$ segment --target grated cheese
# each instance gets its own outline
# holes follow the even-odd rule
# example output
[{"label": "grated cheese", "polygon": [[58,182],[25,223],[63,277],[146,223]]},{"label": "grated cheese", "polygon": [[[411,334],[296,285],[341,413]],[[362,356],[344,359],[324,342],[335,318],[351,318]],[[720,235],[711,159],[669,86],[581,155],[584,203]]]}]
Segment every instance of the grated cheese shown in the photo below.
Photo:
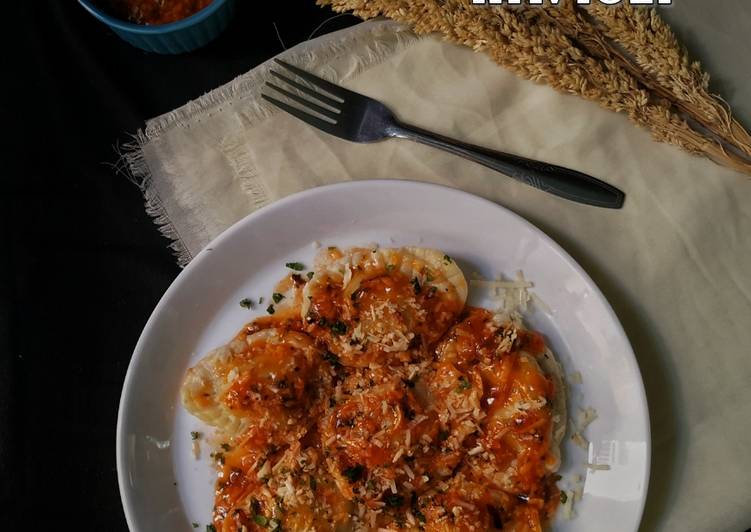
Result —
[{"label": "grated cheese", "polygon": [[589,442],[578,432],[573,432],[571,436],[571,440],[579,447],[587,451],[589,447]]},{"label": "grated cheese", "polygon": [[593,408],[589,407],[585,409],[579,409],[577,416],[577,427],[580,431],[584,429],[595,420],[596,420],[598,416],[596,411]]},{"label": "grated cheese", "polygon": [[269,460],[266,460],[261,468],[258,472],[257,474],[257,478],[261,480],[267,477],[268,477],[271,472],[271,465]]},{"label": "grated cheese", "polygon": [[165,440],[159,440],[153,437],[154,436],[146,435],[146,440],[153,444],[160,450],[164,450],[170,447],[171,443],[169,439]]},{"label": "grated cheese", "polygon": [[478,446],[468,451],[467,453],[469,456],[473,456],[482,453],[485,449],[481,446],[483,445],[478,445]]}]

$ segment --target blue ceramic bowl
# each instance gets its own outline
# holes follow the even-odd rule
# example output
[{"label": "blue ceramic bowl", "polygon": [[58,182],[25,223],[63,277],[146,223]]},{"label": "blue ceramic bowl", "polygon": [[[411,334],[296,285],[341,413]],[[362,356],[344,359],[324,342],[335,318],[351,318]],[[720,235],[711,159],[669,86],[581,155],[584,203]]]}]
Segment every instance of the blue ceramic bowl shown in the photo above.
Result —
[{"label": "blue ceramic bowl", "polygon": [[162,54],[178,54],[194,50],[203,46],[214,39],[226,28],[234,14],[236,0],[215,0],[206,7],[189,17],[172,23],[157,25],[143,25],[127,22],[109,15],[90,0],[79,0],[80,4],[90,13],[99,20],[107,25],[120,37],[135,47],[151,52]]}]

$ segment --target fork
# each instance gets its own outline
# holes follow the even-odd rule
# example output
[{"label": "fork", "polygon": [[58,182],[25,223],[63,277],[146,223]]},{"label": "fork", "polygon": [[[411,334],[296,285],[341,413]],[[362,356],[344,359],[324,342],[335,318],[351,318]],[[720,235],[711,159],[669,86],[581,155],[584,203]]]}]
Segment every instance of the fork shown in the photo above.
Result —
[{"label": "fork", "polygon": [[344,88],[276,58],[275,63],[310,84],[305,84],[273,70],[269,73],[288,86],[297,90],[308,98],[268,81],[266,86],[300,105],[300,108],[263,93],[262,98],[297,118],[329,134],[353,142],[366,143],[394,137],[408,139],[452,153],[502,173],[516,180],[541,190],[572,201],[594,206],[616,209],[622,208],[625,196],[622,191],[596,178],[574,170],[470,144],[399,122],[391,110],[379,101]]}]

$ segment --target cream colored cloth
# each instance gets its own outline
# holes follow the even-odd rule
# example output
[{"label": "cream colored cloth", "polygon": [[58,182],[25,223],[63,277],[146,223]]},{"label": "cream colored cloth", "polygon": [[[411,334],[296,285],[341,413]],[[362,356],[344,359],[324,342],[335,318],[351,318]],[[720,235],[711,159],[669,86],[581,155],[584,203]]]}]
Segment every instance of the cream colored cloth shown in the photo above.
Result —
[{"label": "cream colored cloth", "polygon": [[[258,94],[269,65],[264,65],[182,109],[150,121],[141,139],[142,149],[129,155],[133,173],[142,178],[149,209],[170,237],[183,265],[222,230],[256,208],[289,194],[322,184],[356,179],[403,178],[441,183],[476,193],[518,212],[552,236],[582,264],[613,305],[634,346],[647,388],[653,435],[653,468],[643,530],[686,532],[741,531],[751,526],[751,233],[751,184],[745,177],[651,140],[649,134],[632,126],[625,117],[601,109],[597,105],[518,78],[471,51],[430,38],[418,38],[391,22],[370,22],[285,52],[285,58],[387,103],[403,120],[464,140],[575,168],[613,183],[627,193],[626,205],[620,212],[583,206],[552,197],[461,159],[408,141],[392,140],[372,145],[356,145],[325,135],[288,116],[259,104]],[[740,15],[725,12],[728,21],[744,16],[736,41],[721,41],[734,48],[735,63],[726,62],[725,82],[739,71],[734,100],[750,97],[751,43],[743,32],[751,22],[749,3],[732,1]],[[697,15],[707,2],[680,0]],[[688,32],[700,32],[704,21],[695,17]],[[679,20],[679,6],[668,17]]]}]

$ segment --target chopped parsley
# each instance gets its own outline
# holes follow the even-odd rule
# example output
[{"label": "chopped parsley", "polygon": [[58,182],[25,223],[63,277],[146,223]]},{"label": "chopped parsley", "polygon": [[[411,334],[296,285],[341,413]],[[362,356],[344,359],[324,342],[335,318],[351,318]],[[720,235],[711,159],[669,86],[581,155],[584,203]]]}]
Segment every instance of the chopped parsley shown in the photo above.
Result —
[{"label": "chopped parsley", "polygon": [[330,328],[333,334],[337,335],[341,335],[346,333],[347,329],[347,325],[343,322],[339,320],[336,321],[330,325]]},{"label": "chopped parsley", "polygon": [[192,526],[194,529],[199,527],[199,523],[195,522],[191,522]]},{"label": "chopped parsley", "polygon": [[231,448],[229,444],[227,443],[223,443],[220,445],[222,449],[226,452],[230,450]]},{"label": "chopped parsley", "polygon": [[561,504],[565,504],[567,502],[568,498],[568,497],[565,491],[561,491],[560,494],[560,500]]},{"label": "chopped parsley", "polygon": [[305,267],[303,263],[297,262],[292,262],[284,264],[286,267],[295,271],[301,271],[305,269]]},{"label": "chopped parsley", "polygon": [[416,278],[412,278],[411,283],[413,287],[415,294],[419,294],[421,291],[421,287],[418,279],[415,277]]},{"label": "chopped parsley", "polygon": [[266,309],[267,313],[272,315],[275,313],[275,309],[273,305],[270,304]]},{"label": "chopped parsley", "polygon": [[384,501],[387,507],[399,507],[403,505],[404,501],[404,497],[400,495],[389,494],[384,497]]},{"label": "chopped parsley", "polygon": [[264,301],[264,297],[260,297],[258,301],[259,304],[262,304]]},{"label": "chopped parsley", "polygon": [[212,524],[207,524],[206,527],[206,532],[217,532],[215,526]]},{"label": "chopped parsley", "polygon": [[444,262],[448,264],[453,262],[453,260],[449,255],[445,254],[444,253],[443,260],[446,261]]},{"label": "chopped parsley", "polygon": [[225,464],[225,458],[223,453],[221,452],[217,452],[209,455],[221,465]]},{"label": "chopped parsley", "polygon": [[313,278],[314,274],[314,272],[312,271],[308,271],[306,275],[309,280]]},{"label": "chopped parsley", "polygon": [[466,377],[462,376],[460,376],[458,380],[460,381],[456,390],[459,393],[470,388],[471,388],[471,384],[467,379]]},{"label": "chopped parsley", "polygon": [[415,517],[422,523],[426,523],[426,518],[424,514],[419,510],[418,504],[418,500],[416,492],[412,490],[411,494],[411,498],[410,503],[412,512]]},{"label": "chopped parsley", "polygon": [[355,482],[361,479],[365,470],[364,465],[357,464],[357,465],[345,468],[341,473],[351,482]]},{"label": "chopped parsley", "polygon": [[415,386],[415,381],[418,379],[414,378],[412,379],[402,379],[403,384],[407,387],[410,388],[414,388]]},{"label": "chopped parsley", "polygon": [[244,298],[239,302],[240,306],[246,309],[252,309],[253,307],[253,301],[249,298]]},{"label": "chopped parsley", "polygon": [[428,283],[433,281],[434,279],[434,278],[431,272],[428,270],[426,273],[425,277],[425,281],[428,282]]},{"label": "chopped parsley", "polygon": [[190,432],[191,438],[191,440],[195,441],[196,440],[200,439],[202,436],[202,432],[192,431]]},{"label": "chopped parsley", "polygon": [[393,264],[390,264],[386,265],[386,271],[389,272],[393,271],[395,267],[395,265]]},{"label": "chopped parsley", "polygon": [[268,518],[262,515],[254,515],[253,518],[254,522],[260,526],[267,526],[269,521]]},{"label": "chopped parsley", "polygon": [[272,298],[275,303],[278,303],[286,297],[283,294],[279,293],[273,293]]},{"label": "chopped parsley", "polygon": [[327,351],[324,355],[323,358],[333,366],[336,367],[342,366],[339,357],[335,354]]}]

